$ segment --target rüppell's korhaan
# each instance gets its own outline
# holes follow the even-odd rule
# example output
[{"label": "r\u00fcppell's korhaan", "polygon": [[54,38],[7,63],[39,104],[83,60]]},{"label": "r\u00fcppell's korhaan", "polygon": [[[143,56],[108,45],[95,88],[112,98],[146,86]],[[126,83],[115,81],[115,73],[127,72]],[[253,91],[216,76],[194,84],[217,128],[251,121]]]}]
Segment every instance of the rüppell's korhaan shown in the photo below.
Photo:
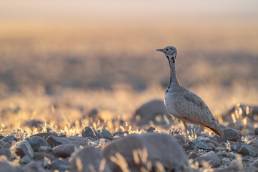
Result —
[{"label": "r\u00fcppell's korhaan", "polygon": [[165,93],[164,103],[168,113],[174,116],[183,121],[186,129],[187,127],[186,123],[191,123],[200,125],[206,127],[210,129],[218,135],[223,136],[223,131],[221,127],[215,119],[212,113],[204,101],[198,96],[180,85],[177,79],[176,70],[176,65],[177,49],[173,46],[168,46],[162,49],[158,49],[156,50],[163,53],[167,59],[169,63],[170,71],[170,79],[168,87]]}]

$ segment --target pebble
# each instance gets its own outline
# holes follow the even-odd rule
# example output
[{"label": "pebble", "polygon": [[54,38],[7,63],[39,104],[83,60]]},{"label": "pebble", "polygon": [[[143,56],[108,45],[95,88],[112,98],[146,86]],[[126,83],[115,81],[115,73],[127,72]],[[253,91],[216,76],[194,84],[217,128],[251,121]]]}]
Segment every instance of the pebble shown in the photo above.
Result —
[{"label": "pebble", "polygon": [[74,151],[76,146],[72,144],[61,144],[63,145],[59,145],[53,148],[53,152],[55,156],[65,158],[70,157],[70,156]]},{"label": "pebble", "polygon": [[26,155],[22,157],[19,162],[21,163],[19,164],[27,164],[32,161],[32,158],[28,155]]},{"label": "pebble", "polygon": [[253,166],[257,167],[258,169],[258,159],[254,160],[251,164]]},{"label": "pebble", "polygon": [[83,137],[85,137],[93,139],[97,139],[98,137],[97,132],[91,127],[85,127],[82,131],[82,133],[81,133]]},{"label": "pebble", "polygon": [[40,120],[36,119],[30,119],[32,120],[28,120],[23,123],[23,127],[24,126],[32,128],[42,128],[44,126],[44,122]]},{"label": "pebble", "polygon": [[43,146],[49,146],[46,140],[43,138],[39,136],[33,136],[27,139],[32,148],[35,152],[39,151],[40,147]]},{"label": "pebble", "polygon": [[47,138],[47,140],[48,144],[52,146],[53,147],[63,144],[67,144],[82,145],[87,145],[88,141],[88,139],[83,137],[76,136],[66,137],[62,137],[51,135]]},{"label": "pebble", "polygon": [[114,138],[118,138],[126,136],[129,134],[127,131],[116,131],[118,132],[114,132],[113,135]]},{"label": "pebble", "polygon": [[8,143],[10,145],[12,145],[12,143],[17,141],[17,138],[15,136],[11,135],[10,135],[8,136],[7,136],[1,139],[0,141],[2,141]]},{"label": "pebble", "polygon": [[98,117],[99,112],[97,108],[94,108],[90,110],[87,115],[89,117],[95,119]]},{"label": "pebble", "polygon": [[254,130],[254,134],[257,135],[258,135],[258,128],[255,128]]},{"label": "pebble", "polygon": [[37,136],[41,137],[46,140],[47,138],[48,137],[52,135],[55,136],[63,136],[65,135],[60,135],[54,132],[50,131],[48,132],[46,132],[38,133],[32,136]]},{"label": "pebble", "polygon": [[224,130],[224,136],[225,140],[234,141],[240,141],[241,139],[241,135],[239,131],[235,129],[231,128],[227,128],[225,129]]},{"label": "pebble", "polygon": [[238,152],[239,153],[245,156],[256,156],[256,154],[253,146],[246,144],[242,144]]},{"label": "pebble", "polygon": [[148,132],[152,133],[157,129],[155,127],[151,126],[145,130],[147,131],[145,132]]},{"label": "pebble", "polygon": [[202,164],[202,162],[208,162],[211,166],[211,167],[215,168],[213,167],[219,167],[221,164],[221,160],[218,156],[214,151],[210,151],[210,152],[203,154],[201,156],[195,159],[198,161]]},{"label": "pebble", "polygon": [[[219,168],[213,170],[213,172],[243,172],[246,170],[243,170],[243,165],[241,161],[237,160],[233,160],[227,167]],[[245,171],[248,172],[253,172],[251,171]]]},{"label": "pebble", "polygon": [[49,158],[47,159],[54,160],[56,158],[52,153],[44,152],[35,152],[34,155],[33,159],[36,160],[44,160],[44,158]]},{"label": "pebble", "polygon": [[107,139],[112,140],[113,138],[112,134],[106,129],[102,129],[99,133],[99,137],[102,138],[103,138]]},{"label": "pebble", "polygon": [[68,161],[59,159],[56,159],[52,161],[50,165],[50,169],[54,171],[55,170],[59,171],[60,172],[64,172],[69,169],[69,165]]},{"label": "pebble", "polygon": [[236,143],[232,143],[230,146],[232,151],[237,152],[238,152],[242,145],[242,143],[240,142],[234,142]]},{"label": "pebble", "polygon": [[199,137],[192,142],[193,147],[196,149],[201,149],[211,151],[211,150],[215,150],[216,145],[215,144],[214,142],[209,139],[211,138],[205,137],[200,137],[202,136]]}]

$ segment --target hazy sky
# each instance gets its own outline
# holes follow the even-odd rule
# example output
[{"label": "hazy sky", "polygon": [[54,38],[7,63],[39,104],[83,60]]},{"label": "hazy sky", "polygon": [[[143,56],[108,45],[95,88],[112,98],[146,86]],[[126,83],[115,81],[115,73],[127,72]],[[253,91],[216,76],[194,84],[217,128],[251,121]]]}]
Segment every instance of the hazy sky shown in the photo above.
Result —
[{"label": "hazy sky", "polygon": [[130,20],[128,19],[137,20],[161,20],[165,21],[169,18],[180,18],[203,17],[220,19],[227,18],[258,20],[258,0],[197,0],[192,1],[186,0],[139,0],[135,1],[121,0],[108,0],[102,1],[98,0],[92,1],[78,0],[74,1],[64,0],[46,0],[42,1],[28,0],[24,1],[16,0],[0,1],[0,20],[14,21],[18,20],[25,21],[47,21],[52,20],[56,21],[65,20],[79,20],[83,19],[94,20],[112,20]]}]

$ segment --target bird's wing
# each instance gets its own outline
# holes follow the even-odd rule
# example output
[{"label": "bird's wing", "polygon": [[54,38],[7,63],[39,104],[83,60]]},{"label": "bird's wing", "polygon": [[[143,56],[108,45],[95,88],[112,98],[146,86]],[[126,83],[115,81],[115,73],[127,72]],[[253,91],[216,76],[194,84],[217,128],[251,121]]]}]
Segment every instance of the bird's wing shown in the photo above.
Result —
[{"label": "bird's wing", "polygon": [[183,96],[179,96],[181,97],[176,101],[175,106],[176,110],[182,117],[191,121],[192,122],[202,124],[206,124],[213,123],[215,120],[211,112],[208,107],[200,97],[191,92],[186,90],[185,92],[184,90]]}]

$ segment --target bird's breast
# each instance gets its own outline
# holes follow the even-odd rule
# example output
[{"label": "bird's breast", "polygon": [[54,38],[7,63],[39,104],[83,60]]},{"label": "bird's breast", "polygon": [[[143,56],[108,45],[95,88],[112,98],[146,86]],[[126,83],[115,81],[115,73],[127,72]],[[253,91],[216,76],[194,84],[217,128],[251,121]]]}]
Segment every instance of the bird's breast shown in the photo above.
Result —
[{"label": "bird's breast", "polygon": [[172,93],[169,93],[169,92],[165,94],[164,103],[167,110],[169,114],[171,114],[177,116],[178,113],[177,112],[175,106],[176,99],[176,95]]}]

